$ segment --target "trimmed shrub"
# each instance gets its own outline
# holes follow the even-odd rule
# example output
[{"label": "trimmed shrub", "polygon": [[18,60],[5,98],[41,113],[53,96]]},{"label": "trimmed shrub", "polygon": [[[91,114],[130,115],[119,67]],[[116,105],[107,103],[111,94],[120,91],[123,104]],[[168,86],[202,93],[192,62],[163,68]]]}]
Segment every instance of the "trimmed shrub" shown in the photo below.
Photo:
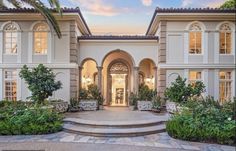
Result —
[{"label": "trimmed shrub", "polygon": [[200,100],[195,100],[194,99],[195,103],[188,103],[187,108],[190,108],[187,110],[185,110],[179,114],[175,114],[166,124],[166,128],[169,135],[175,138],[191,141],[196,141],[209,142],[223,144],[227,144],[231,145],[236,143],[236,138],[235,133],[236,129],[235,112],[235,102],[228,102],[222,105],[215,101],[211,98]]},{"label": "trimmed shrub", "polygon": [[51,109],[46,109],[41,106],[37,106],[30,104],[26,102],[18,102],[2,101],[0,107],[0,135],[14,135],[31,134],[29,135],[36,134],[44,134],[53,133],[62,130],[62,116]]}]

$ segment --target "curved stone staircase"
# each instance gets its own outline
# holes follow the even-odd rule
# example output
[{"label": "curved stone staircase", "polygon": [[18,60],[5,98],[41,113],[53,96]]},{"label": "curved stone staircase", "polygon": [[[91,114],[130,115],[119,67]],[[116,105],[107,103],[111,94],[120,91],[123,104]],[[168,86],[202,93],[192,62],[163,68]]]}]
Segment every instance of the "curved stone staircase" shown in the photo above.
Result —
[{"label": "curved stone staircase", "polygon": [[64,131],[78,134],[91,136],[108,137],[124,137],[139,136],[158,133],[165,132],[165,121],[156,119],[139,120],[133,121],[101,121],[87,120],[79,118],[65,118],[63,127]]}]

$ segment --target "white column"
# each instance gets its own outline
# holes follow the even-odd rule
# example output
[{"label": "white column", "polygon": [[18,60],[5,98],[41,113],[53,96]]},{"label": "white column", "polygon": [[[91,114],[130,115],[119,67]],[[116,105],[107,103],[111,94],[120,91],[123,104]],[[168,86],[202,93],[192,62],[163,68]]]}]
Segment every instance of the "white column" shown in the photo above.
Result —
[{"label": "white column", "polygon": [[21,69],[17,69],[17,100],[22,100],[21,86],[21,81],[22,81],[19,75]]},{"label": "white column", "polygon": [[20,47],[22,47],[21,42],[22,44],[21,39],[21,32],[23,31],[18,31],[17,36],[17,63],[21,63],[21,57],[22,53],[21,52],[22,48]]},{"label": "white column", "polygon": [[133,75],[133,79],[134,77],[133,81],[133,85],[134,87],[133,92],[136,93],[138,92],[139,84],[139,74],[138,76],[139,72],[139,67],[133,67],[133,72],[134,70]]},{"label": "white column", "polygon": [[190,33],[186,32],[184,34],[184,63],[187,64],[188,64],[189,50],[189,34]]},{"label": "white column", "polygon": [[214,62],[215,64],[219,64],[219,32],[215,32],[214,37]]},{"label": "white column", "polygon": [[3,61],[3,33],[4,32],[0,31],[0,63],[4,62]]},{"label": "white column", "polygon": [[[158,76],[157,71],[157,67],[152,68],[154,69],[154,88],[157,89],[157,82],[158,78],[157,80]],[[167,80],[166,79],[166,81],[167,81]]]},{"label": "white column", "polygon": [[47,58],[47,63],[52,63],[53,49],[54,41],[53,37],[54,37],[52,32],[48,32],[48,43]]},{"label": "white column", "polygon": [[215,69],[214,83],[214,96],[215,100],[218,100],[219,98],[219,69]]},{"label": "white column", "polygon": [[232,70],[232,100],[235,95],[236,97],[236,91],[235,93],[236,89],[236,71],[235,70],[236,69]]},{"label": "white column", "polygon": [[203,94],[206,96],[208,96],[209,89],[208,91],[209,86],[207,85],[209,85],[208,82],[208,69],[204,69],[203,72],[202,76],[203,74],[203,78],[202,79],[205,86],[206,92]]},{"label": "white column", "polygon": [[206,64],[208,63],[208,32],[204,32],[203,37],[203,43],[202,41],[203,47],[203,63]]},{"label": "white column", "polygon": [[28,63],[32,63],[33,58],[32,60],[33,55],[32,57],[33,53],[33,32],[31,31],[29,31],[28,36]]},{"label": "white column", "polygon": [[0,69],[0,100],[4,99],[3,98],[3,92],[4,88],[3,81],[3,69]]},{"label": "white column", "polygon": [[98,73],[98,87],[101,93],[102,93],[102,71],[103,67],[98,67],[100,66],[97,67]]},{"label": "white column", "polygon": [[189,81],[188,83],[189,77],[189,69],[184,69],[184,78],[185,78],[188,80],[186,81],[188,85]]}]

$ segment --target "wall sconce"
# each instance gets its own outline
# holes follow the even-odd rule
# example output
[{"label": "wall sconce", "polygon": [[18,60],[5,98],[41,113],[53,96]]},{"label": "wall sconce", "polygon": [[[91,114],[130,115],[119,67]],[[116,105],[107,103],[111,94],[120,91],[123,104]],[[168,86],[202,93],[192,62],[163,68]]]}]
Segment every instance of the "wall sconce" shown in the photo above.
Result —
[{"label": "wall sconce", "polygon": [[154,77],[153,76],[151,77],[147,77],[145,80],[147,84],[154,84]]},{"label": "wall sconce", "polygon": [[91,84],[92,78],[91,80],[90,76],[85,77],[87,76],[83,76],[82,82],[85,83],[89,84],[90,82]]}]

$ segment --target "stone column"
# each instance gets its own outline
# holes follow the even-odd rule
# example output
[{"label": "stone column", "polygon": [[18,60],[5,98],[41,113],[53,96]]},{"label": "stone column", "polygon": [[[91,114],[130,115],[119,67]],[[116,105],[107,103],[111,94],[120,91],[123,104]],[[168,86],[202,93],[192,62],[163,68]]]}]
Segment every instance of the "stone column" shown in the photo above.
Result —
[{"label": "stone column", "polygon": [[102,91],[102,71],[103,67],[97,66],[98,74],[98,87],[100,91],[101,93]]},{"label": "stone column", "polygon": [[154,89],[157,89],[157,84],[158,78],[157,71],[157,67],[155,67],[153,68],[154,72]]},{"label": "stone column", "polygon": [[83,67],[79,66],[79,83],[78,81],[79,85],[79,91],[82,87],[82,73]]},{"label": "stone column", "polygon": [[139,67],[134,67],[133,70],[134,70],[133,74],[135,74],[133,76],[134,80],[133,80],[134,82],[133,87],[134,85],[134,90],[133,88],[134,92],[134,93],[138,93],[139,83]]},{"label": "stone column", "polygon": [[166,69],[158,69],[158,75],[157,73],[158,77],[158,85],[157,89],[160,96],[163,97],[164,96],[164,92],[166,88]]}]

